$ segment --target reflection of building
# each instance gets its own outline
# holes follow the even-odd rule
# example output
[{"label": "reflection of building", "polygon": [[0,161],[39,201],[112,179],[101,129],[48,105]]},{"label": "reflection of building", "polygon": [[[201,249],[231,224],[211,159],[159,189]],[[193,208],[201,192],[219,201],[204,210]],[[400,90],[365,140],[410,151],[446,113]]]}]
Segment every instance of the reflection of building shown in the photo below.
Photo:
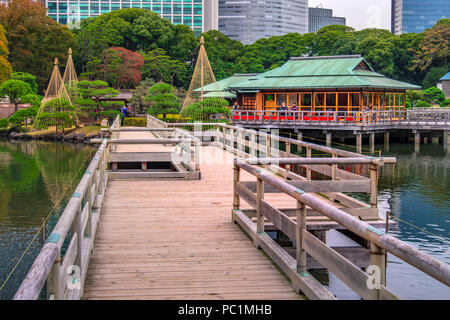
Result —
[{"label": "reflection of building", "polygon": [[331,25],[346,25],[346,18],[342,17],[334,17],[332,9],[328,9],[322,8],[316,7],[318,8],[309,8],[308,11],[309,19],[308,32],[312,33],[317,31],[326,26]]},{"label": "reflection of building", "polygon": [[443,18],[450,18],[450,0],[392,0],[391,19],[391,30],[393,34],[412,33],[419,33],[434,26],[437,21]]},{"label": "reflection of building", "polygon": [[[93,17],[116,10],[127,8],[141,8],[153,11],[175,24],[183,24],[192,28],[197,35],[205,31],[205,23],[214,24],[206,19],[205,8],[205,3],[210,0],[138,0],[45,0],[46,5],[49,17],[57,21],[62,24],[70,24],[78,22],[89,17]],[[212,11],[212,5],[208,4],[209,11]]]},{"label": "reflection of building", "polygon": [[267,38],[273,36],[280,36],[289,33],[298,33],[302,34],[308,32],[308,13],[307,0],[273,0],[259,1],[255,0],[247,1],[239,1],[219,0],[219,30],[231,39],[240,41],[245,44],[249,44],[261,38]]},{"label": "reflection of building", "polygon": [[293,58],[280,67],[250,78],[246,81],[231,85],[227,89],[236,93],[239,104],[244,110],[275,110],[284,103],[290,107],[295,102],[303,111],[360,111],[367,107],[377,110],[399,110],[405,106],[405,90],[420,89],[420,87],[388,78],[375,72],[361,56],[351,56],[309,57]]},{"label": "reflection of building", "polygon": [[437,84],[437,87],[444,92],[446,99],[449,99],[450,97],[450,72],[449,72],[440,79],[439,80]]}]

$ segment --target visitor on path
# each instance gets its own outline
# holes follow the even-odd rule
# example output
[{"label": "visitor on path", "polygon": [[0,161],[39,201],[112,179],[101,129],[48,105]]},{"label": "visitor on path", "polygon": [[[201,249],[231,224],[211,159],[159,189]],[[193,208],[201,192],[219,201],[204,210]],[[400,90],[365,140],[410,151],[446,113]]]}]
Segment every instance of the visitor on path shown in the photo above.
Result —
[{"label": "visitor on path", "polygon": [[123,126],[124,118],[127,117],[128,108],[125,105],[121,110],[122,115],[121,120],[121,126]]}]

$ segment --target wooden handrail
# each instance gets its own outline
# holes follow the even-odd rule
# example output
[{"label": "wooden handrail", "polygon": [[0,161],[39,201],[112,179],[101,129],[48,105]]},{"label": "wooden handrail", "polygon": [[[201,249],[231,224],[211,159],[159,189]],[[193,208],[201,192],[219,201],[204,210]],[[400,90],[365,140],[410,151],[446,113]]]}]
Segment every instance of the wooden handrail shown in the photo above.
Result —
[{"label": "wooden handrail", "polygon": [[340,209],[333,206],[304,191],[297,188],[278,178],[268,174],[259,168],[243,162],[236,161],[234,166],[246,171],[262,181],[297,200],[301,203],[308,206],[339,224],[364,239],[370,242],[378,248],[383,249],[448,286],[450,285],[450,265],[446,264],[400,240],[380,230],[373,227],[367,223],[356,218]]}]

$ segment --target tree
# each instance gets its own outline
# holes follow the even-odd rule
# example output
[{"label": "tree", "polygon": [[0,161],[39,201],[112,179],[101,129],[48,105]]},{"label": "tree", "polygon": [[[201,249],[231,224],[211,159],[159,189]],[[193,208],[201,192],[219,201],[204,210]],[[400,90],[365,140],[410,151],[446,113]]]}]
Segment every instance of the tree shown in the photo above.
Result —
[{"label": "tree", "polygon": [[175,94],[172,86],[168,84],[164,83],[157,83],[149,89],[149,94],[146,100],[150,102],[150,107],[147,111],[148,114],[153,115],[163,114],[163,117],[165,120],[166,114],[173,114],[179,112],[180,104]]},{"label": "tree", "polygon": [[45,103],[44,107],[44,111],[38,114],[37,118],[39,125],[39,129],[44,129],[53,126],[56,128],[56,133],[61,132],[63,133],[65,128],[70,128],[76,125],[76,121],[77,117],[75,108],[70,102],[63,98],[55,98]]},{"label": "tree", "polygon": [[173,86],[177,84],[181,86],[188,82],[186,78],[187,78],[187,65],[177,60],[173,60],[167,53],[164,49],[159,48],[151,51],[144,55],[145,61],[144,66],[142,70],[142,74],[144,78],[150,77],[156,82],[169,82]]},{"label": "tree", "polygon": [[435,105],[439,104],[445,100],[445,95],[442,90],[441,90],[436,87],[432,87],[423,91],[423,96],[422,100],[429,103],[433,105]]},{"label": "tree", "polygon": [[424,77],[422,84],[423,88],[428,89],[428,88],[436,86],[437,83],[441,77],[448,73],[449,67],[450,66],[444,65],[446,66],[435,67],[431,67]]},{"label": "tree", "polygon": [[416,52],[412,68],[414,70],[418,70],[423,71],[430,68],[432,66],[448,66],[448,59],[450,55],[450,19],[442,19],[437,22],[435,26],[425,31],[421,42],[419,48]]},{"label": "tree", "polygon": [[18,109],[18,105],[21,101],[21,97],[28,94],[32,93],[32,90],[29,84],[25,82],[18,80],[8,80],[0,85],[0,96],[8,96],[10,102],[14,104],[15,106],[15,111],[16,113]]},{"label": "tree", "polygon": [[139,113],[142,113],[146,111],[150,105],[150,101],[146,100],[150,87],[152,87],[155,83],[154,79],[148,78],[140,82],[140,84],[138,85],[134,91],[132,99],[133,106],[134,106],[136,111],[137,109]]},{"label": "tree", "polygon": [[104,112],[103,108],[107,108],[112,105],[114,106],[114,103],[102,102],[101,100],[115,97],[120,91],[114,89],[110,87],[107,82],[98,80],[92,81],[84,80],[79,82],[78,83],[78,90],[82,98],[75,101],[75,105],[83,112],[87,112],[89,114],[93,114],[97,117],[103,110]]},{"label": "tree", "polygon": [[6,38],[6,32],[2,25],[0,25],[0,83],[1,83],[9,79],[11,75],[12,69],[10,62],[8,60],[8,56],[9,52],[8,47],[8,42]]},{"label": "tree", "polygon": [[406,93],[407,100],[411,103],[411,107],[413,108],[416,107],[416,103],[423,98],[423,92],[420,90],[407,90]]},{"label": "tree", "polygon": [[[113,70],[110,69],[109,73],[115,74],[115,79],[114,88],[133,88],[140,82],[141,78],[141,73],[140,69],[144,66],[144,57],[140,54],[124,48],[120,47],[111,47],[106,51],[105,55],[110,55],[117,58],[119,63],[115,65]],[[107,69],[104,64],[99,66],[101,71]]]},{"label": "tree", "polygon": [[181,116],[188,118],[195,121],[200,120],[206,120],[211,121],[215,120],[220,116],[227,116],[231,115],[231,111],[228,107],[228,103],[226,100],[219,98],[205,98],[204,100],[197,102],[185,107],[181,112]]},{"label": "tree", "polygon": [[45,87],[48,80],[48,74],[51,74],[54,58],[56,57],[61,61],[67,60],[67,48],[74,46],[74,39],[73,35],[67,27],[59,24],[46,15],[46,10],[40,1],[24,0],[9,0],[7,5],[0,5],[0,24],[6,29],[6,38],[8,42],[9,52],[9,57],[13,70],[20,72],[28,72],[36,76],[39,90],[42,91]]},{"label": "tree", "polygon": [[15,72],[11,74],[11,79],[20,80],[29,84],[33,92],[33,93],[37,93],[38,87],[38,85],[36,81],[36,77],[35,76],[25,72]]}]

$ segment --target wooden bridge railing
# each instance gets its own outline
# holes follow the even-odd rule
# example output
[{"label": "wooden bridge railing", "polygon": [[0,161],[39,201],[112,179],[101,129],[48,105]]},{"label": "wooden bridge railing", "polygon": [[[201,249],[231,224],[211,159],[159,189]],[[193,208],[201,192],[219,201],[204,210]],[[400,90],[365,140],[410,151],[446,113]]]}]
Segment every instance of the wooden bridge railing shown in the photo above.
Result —
[{"label": "wooden bridge railing", "polygon": [[[233,218],[249,235],[253,240],[256,246],[264,250],[291,280],[295,287],[300,290],[310,299],[334,299],[333,295],[306,271],[306,253],[335,275],[355,292],[364,299],[399,299],[386,288],[385,268],[386,264],[386,251],[394,255],[445,284],[450,286],[450,266],[418,250],[406,243],[392,236],[349,214],[343,210],[325,202],[310,194],[311,182],[302,189],[295,185],[272,175],[254,165],[266,165],[272,162],[294,165],[303,164],[335,164],[350,163],[369,164],[374,168],[392,160],[379,158],[315,159],[250,159],[244,160],[236,159],[234,169],[234,185]],[[370,242],[371,265],[368,269],[373,274],[368,274],[352,263],[307,230],[306,217],[310,209],[329,218],[360,237]],[[289,195],[297,201],[296,221],[263,199],[265,194],[279,192]],[[292,257],[281,247],[265,233],[265,218],[279,230],[285,234],[296,243],[296,260]],[[256,224],[251,220],[240,208],[240,197],[256,210]],[[240,170],[244,170],[256,178],[256,190],[250,190],[249,183],[240,182]]]},{"label": "wooden bridge railing", "polygon": [[[15,300],[37,300],[46,282],[46,299],[80,299],[87,271],[99,220],[99,215],[101,208],[108,177],[106,173],[106,159],[107,144],[105,140],[100,146],[69,201],[62,214],[14,297]],[[71,240],[63,257],[61,249],[67,238]]]},{"label": "wooden bridge railing", "polygon": [[422,111],[424,110],[400,110],[378,111],[261,111],[245,110],[232,112],[231,121],[235,124],[279,124],[287,125],[342,126],[346,125],[367,126],[393,126],[409,126],[413,125],[420,126],[450,126],[450,110],[433,110]]}]

